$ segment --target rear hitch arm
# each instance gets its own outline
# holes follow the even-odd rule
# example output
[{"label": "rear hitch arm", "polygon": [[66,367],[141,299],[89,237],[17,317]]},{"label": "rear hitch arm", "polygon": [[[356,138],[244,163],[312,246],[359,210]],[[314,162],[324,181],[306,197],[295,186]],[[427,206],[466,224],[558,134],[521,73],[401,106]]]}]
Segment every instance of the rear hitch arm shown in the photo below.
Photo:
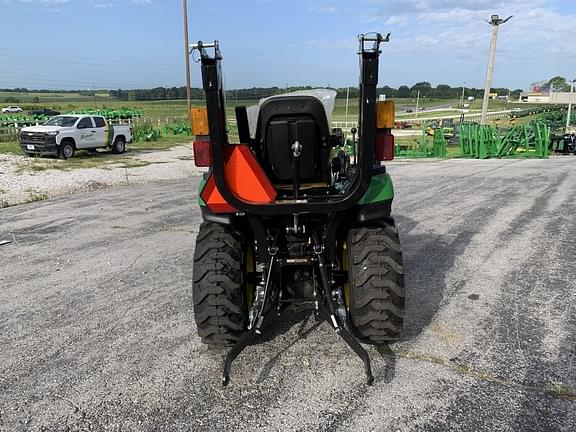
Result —
[{"label": "rear hitch arm", "polygon": [[[347,328],[339,323],[339,317],[336,310],[332,296],[331,284],[328,277],[327,270],[324,260],[323,253],[323,247],[319,240],[319,235],[313,235],[314,247],[314,251],[316,255],[322,287],[322,293],[323,301],[318,303],[318,311],[319,315],[332,326],[334,330],[360,358],[363,361],[368,385],[372,385],[374,380],[369,355],[356,338],[351,334]],[[342,301],[341,297],[337,296],[338,301]]]},{"label": "rear hitch arm", "polygon": [[261,330],[266,316],[264,312],[266,307],[267,301],[270,296],[270,291],[269,287],[276,260],[277,247],[269,247],[270,262],[265,280],[262,281],[264,285],[263,290],[263,294],[256,298],[251,308],[251,314],[248,332],[244,334],[230,350],[226,355],[223,368],[222,385],[227,386],[230,380],[230,370],[233,362],[241,352],[253,342],[261,334]]}]

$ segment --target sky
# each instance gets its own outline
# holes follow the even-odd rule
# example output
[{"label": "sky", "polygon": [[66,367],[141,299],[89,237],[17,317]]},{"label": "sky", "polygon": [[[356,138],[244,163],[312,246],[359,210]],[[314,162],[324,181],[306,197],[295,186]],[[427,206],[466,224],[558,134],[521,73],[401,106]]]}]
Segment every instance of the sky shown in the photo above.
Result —
[{"label": "sky", "polygon": [[[356,86],[358,82],[357,34],[372,32],[391,33],[390,42],[383,47],[380,66],[380,86],[412,85],[418,82],[482,88],[484,84],[491,29],[486,20],[493,14],[514,17],[499,29],[493,87],[502,87],[528,89],[531,83],[559,76],[576,79],[576,0],[188,0],[190,42],[220,40],[226,88],[279,87],[304,85],[337,87]],[[181,86],[185,83],[182,0],[0,0],[0,88],[93,89],[121,89]],[[192,87],[200,87],[199,65],[192,62]]]}]

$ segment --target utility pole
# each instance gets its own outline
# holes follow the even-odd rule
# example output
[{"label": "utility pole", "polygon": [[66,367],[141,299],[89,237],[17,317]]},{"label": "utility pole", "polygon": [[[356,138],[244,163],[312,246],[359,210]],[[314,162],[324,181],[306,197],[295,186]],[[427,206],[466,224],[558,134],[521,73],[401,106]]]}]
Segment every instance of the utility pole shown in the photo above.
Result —
[{"label": "utility pole", "polygon": [[418,116],[419,108],[420,90],[418,88],[417,95],[416,107],[415,114],[415,118],[419,117]]},{"label": "utility pole", "polygon": [[349,94],[350,88],[348,85],[347,89],[346,102],[345,117],[346,115],[346,123],[348,120],[348,116],[349,98]]},{"label": "utility pole", "polygon": [[567,134],[568,130],[570,123],[571,111],[572,103],[572,99],[574,88],[574,84],[576,80],[573,79],[571,82],[571,87],[569,99],[568,109],[567,113],[566,128],[566,132]]},{"label": "utility pole", "polygon": [[462,91],[460,101],[460,108],[464,109],[464,100],[465,86],[465,82],[463,82]]},{"label": "utility pole", "polygon": [[183,8],[184,30],[185,59],[186,71],[186,87],[187,109],[187,116],[190,121],[191,103],[190,75],[190,59],[189,42],[188,15],[187,0],[183,0]]},{"label": "utility pole", "polygon": [[488,106],[489,97],[491,86],[495,59],[497,35],[499,26],[505,23],[513,17],[511,16],[503,20],[497,15],[492,15],[490,21],[487,21],[492,27],[491,45],[490,46],[488,66],[485,85],[481,116],[480,124],[485,125]]}]

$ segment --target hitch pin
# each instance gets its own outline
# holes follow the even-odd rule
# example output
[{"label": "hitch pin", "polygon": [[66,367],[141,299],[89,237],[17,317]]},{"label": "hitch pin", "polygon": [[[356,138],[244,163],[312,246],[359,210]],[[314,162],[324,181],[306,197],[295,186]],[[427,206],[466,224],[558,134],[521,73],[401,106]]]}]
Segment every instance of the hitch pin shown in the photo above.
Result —
[{"label": "hitch pin", "polygon": [[339,326],[334,315],[332,315],[334,314],[330,315],[331,320],[334,327],[337,332],[339,331]]}]

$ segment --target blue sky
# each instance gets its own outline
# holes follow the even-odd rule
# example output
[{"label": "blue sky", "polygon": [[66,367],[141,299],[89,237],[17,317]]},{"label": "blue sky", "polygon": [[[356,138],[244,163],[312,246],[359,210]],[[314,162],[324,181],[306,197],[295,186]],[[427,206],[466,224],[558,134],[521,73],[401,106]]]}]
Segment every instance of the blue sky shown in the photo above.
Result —
[{"label": "blue sky", "polygon": [[[493,87],[527,88],[533,82],[559,75],[576,79],[576,9],[574,0],[195,0],[189,0],[190,40],[221,40],[227,88],[307,85],[344,87],[357,84],[358,70],[356,34],[375,31],[391,32],[391,42],[385,47],[381,58],[380,85],[412,85],[419,81],[455,86],[483,87],[491,28],[484,20],[494,13],[502,16],[515,15],[512,20],[500,28]],[[0,0],[1,33],[0,46],[0,88],[22,87],[60,89],[93,88],[144,88],[158,86],[180,86],[184,84],[182,0]],[[193,86],[199,86],[199,67],[193,63],[192,72]]]}]

